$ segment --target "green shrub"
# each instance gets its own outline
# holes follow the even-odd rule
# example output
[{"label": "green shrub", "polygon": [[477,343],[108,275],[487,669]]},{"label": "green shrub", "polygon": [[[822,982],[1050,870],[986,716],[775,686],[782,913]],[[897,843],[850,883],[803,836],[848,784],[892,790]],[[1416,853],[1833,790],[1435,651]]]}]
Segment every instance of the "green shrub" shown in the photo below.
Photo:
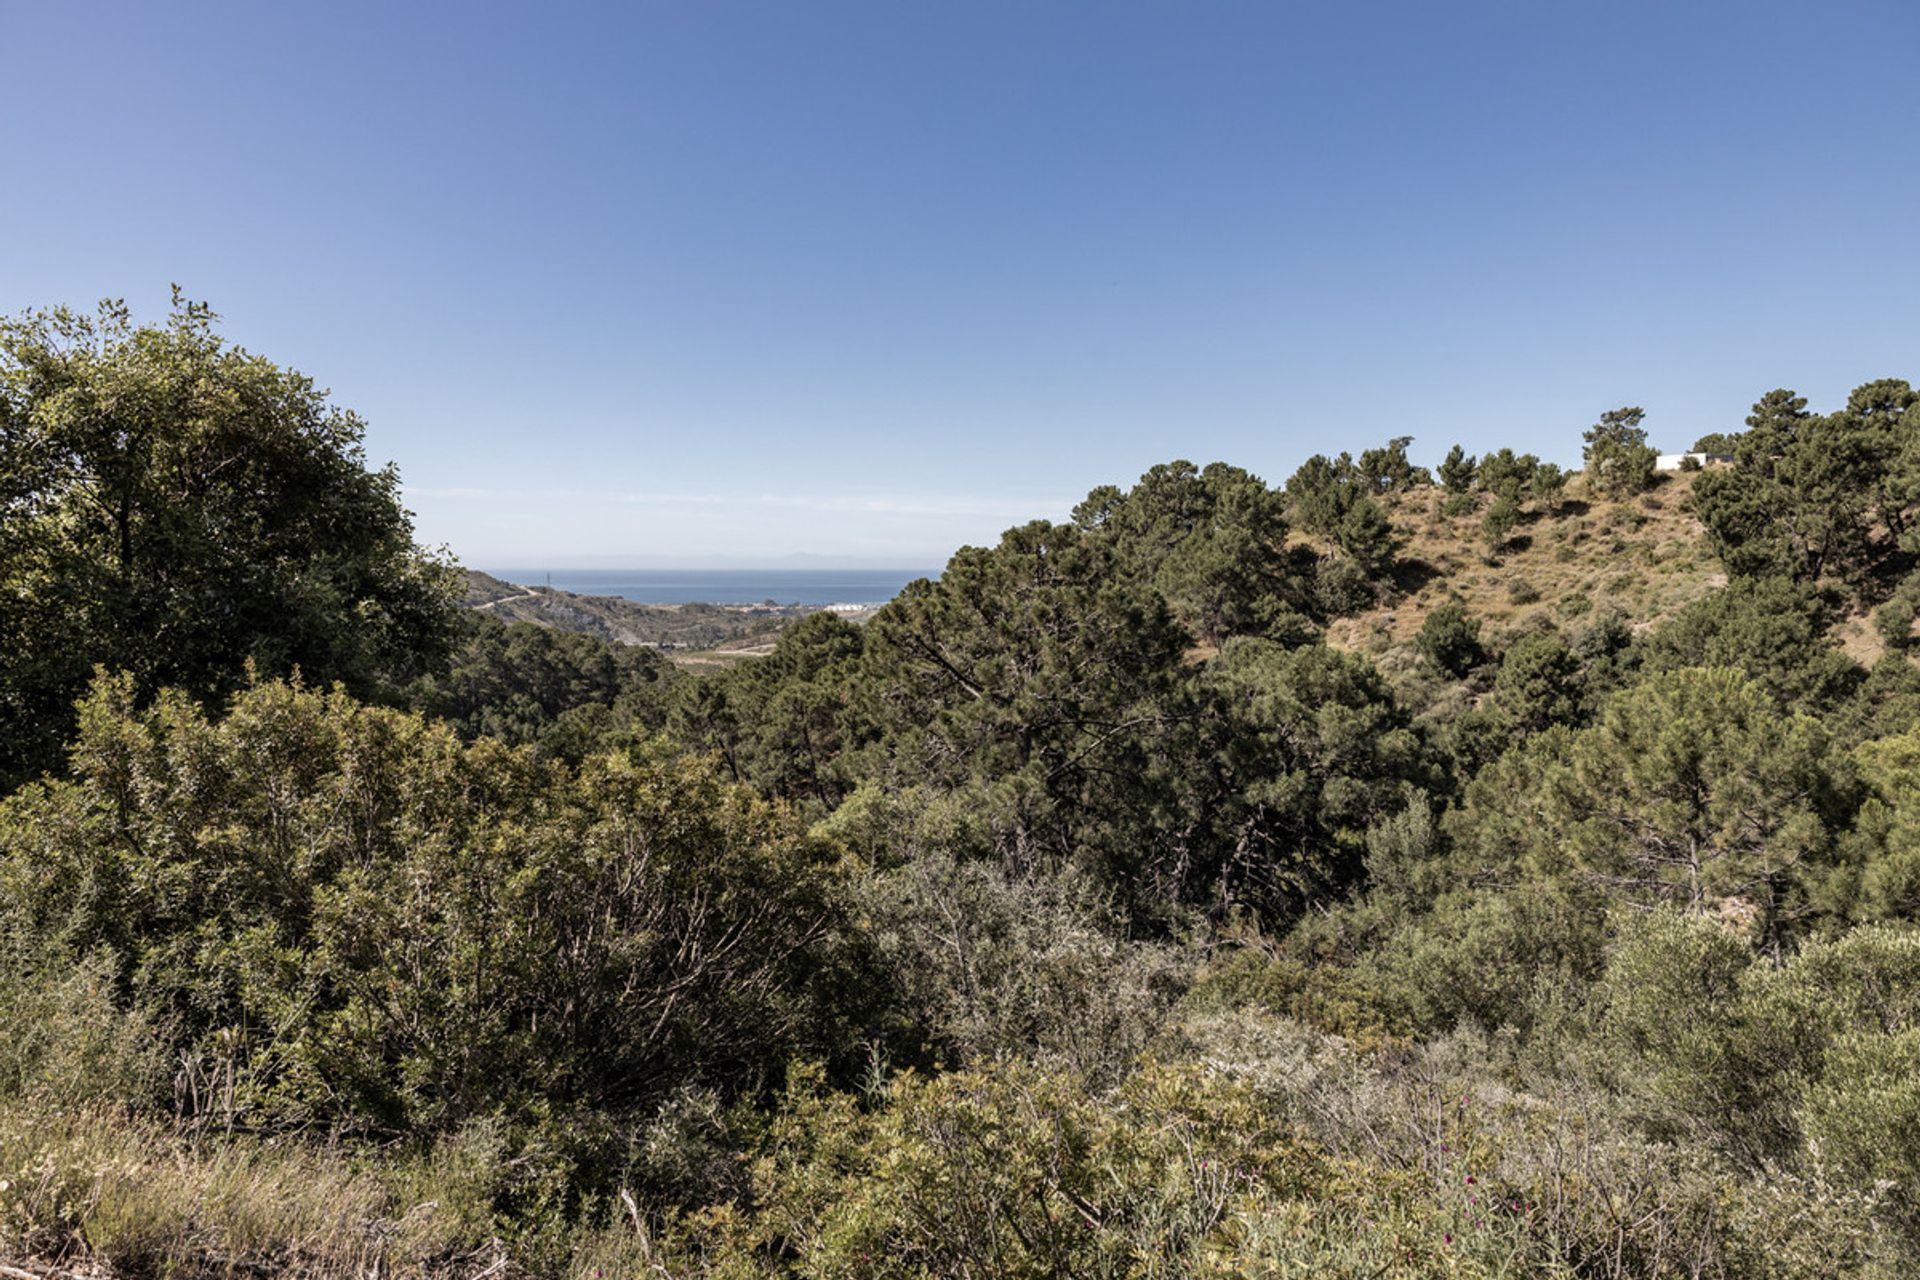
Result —
[{"label": "green shrub", "polygon": [[17,933],[0,937],[0,1057],[0,1100],[25,1099],[39,1104],[128,1103],[147,1105],[163,1100],[169,1071],[156,1025],[142,1011],[125,1009],[116,997],[116,967],[111,956],[100,951],[69,960],[52,940],[28,938]]},{"label": "green shrub", "polygon": [[465,747],[443,726],[276,682],[250,687],[217,723],[177,696],[136,712],[126,681],[102,681],[84,708],[73,781],[26,789],[0,805],[0,921],[30,937],[73,939],[142,1001],[191,1084],[185,1109],[219,1122],[419,1138],[450,1134],[488,1116],[509,1118],[528,1165],[589,1171],[619,1158],[622,1124],[645,1123],[685,1085],[748,1093],[800,1052],[851,1053],[856,1040],[839,1019],[870,996],[850,975],[855,952],[830,845],[807,836],[790,814],[720,782],[706,762],[645,751],[593,759],[577,771],[483,740]]},{"label": "green shrub", "polygon": [[1440,606],[1428,615],[1415,639],[1416,647],[1438,670],[1459,677],[1485,657],[1480,642],[1478,621],[1469,616],[1461,604],[1449,602]]},{"label": "green shrub", "polygon": [[1881,606],[1873,615],[1874,625],[1889,649],[1905,649],[1912,643],[1916,609],[1914,603],[1904,598],[1896,598]]},{"label": "green shrub", "polygon": [[1911,1232],[1920,1228],[1920,1026],[1889,1033],[1850,1033],[1837,1040],[1828,1051],[1822,1079],[1808,1090],[1801,1117],[1810,1149],[1858,1186],[1888,1185]]},{"label": "green shrub", "polygon": [[1519,1276],[1526,1214],[1474,1203],[1480,1198],[1453,1168],[1441,1189],[1415,1171],[1337,1160],[1278,1120],[1253,1087],[1217,1072],[1147,1069],[1110,1095],[1094,1094],[1075,1078],[1016,1069],[894,1081],[878,1110],[863,1112],[844,1098],[799,1091],[791,1095],[769,1152],[758,1166],[755,1213],[718,1217],[680,1241],[687,1257],[705,1259],[706,1274],[868,1277],[987,1276],[1034,1280],[1069,1275],[1231,1277],[1324,1274]]},{"label": "green shrub", "polygon": [[994,864],[928,851],[910,864],[860,881],[854,899],[878,958],[895,986],[897,1009],[914,1020],[933,1061],[960,1067],[1034,1056],[1062,1064],[1095,1085],[1125,1075],[1186,985],[1187,960],[1172,946],[1126,939],[1124,917],[1078,875],[1011,874]]}]

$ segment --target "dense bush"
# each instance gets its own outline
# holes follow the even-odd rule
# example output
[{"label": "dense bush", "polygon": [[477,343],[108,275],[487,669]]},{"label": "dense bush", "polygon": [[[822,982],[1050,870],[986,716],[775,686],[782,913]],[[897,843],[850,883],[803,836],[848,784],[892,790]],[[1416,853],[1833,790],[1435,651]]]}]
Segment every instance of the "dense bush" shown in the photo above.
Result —
[{"label": "dense bush", "polygon": [[0,806],[0,921],[17,936],[88,962],[75,994],[100,967],[162,1039],[194,1111],[233,1125],[324,1128],[390,1138],[451,1133],[490,1115],[537,1128],[567,1118],[557,1135],[584,1161],[618,1158],[594,1149],[626,1117],[647,1118],[677,1089],[704,1083],[736,1096],[778,1079],[795,1053],[836,1055],[859,1038],[843,1021],[861,1000],[830,847],[808,838],[786,814],[717,779],[706,764],[645,749],[594,758],[576,771],[483,739],[470,746],[424,720],[273,682],[246,689],[217,723],[177,694],[137,711],[128,679],[100,682],[83,707],[73,780],[30,785]]},{"label": "dense bush", "polygon": [[1434,609],[1426,618],[1416,638],[1416,645],[1423,656],[1439,670],[1453,676],[1464,675],[1468,669],[1480,662],[1485,656],[1479,637],[1479,623],[1468,615],[1462,605],[1451,601]]}]

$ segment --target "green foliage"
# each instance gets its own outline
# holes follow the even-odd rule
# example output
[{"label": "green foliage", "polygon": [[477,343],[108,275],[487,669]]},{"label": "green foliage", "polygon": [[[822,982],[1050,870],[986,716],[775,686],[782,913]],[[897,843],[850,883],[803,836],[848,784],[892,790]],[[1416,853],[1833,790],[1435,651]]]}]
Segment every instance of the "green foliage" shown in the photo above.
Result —
[{"label": "green foliage", "polygon": [[1106,538],[1123,573],[1164,596],[1176,617],[1204,642],[1216,645],[1234,634],[1264,634],[1286,639],[1299,633],[1313,600],[1311,570],[1289,546],[1285,497],[1245,471],[1216,462],[1202,469],[1183,461],[1152,467],[1131,491],[1097,490],[1075,510],[1076,525]]},{"label": "green foliage", "polygon": [[1371,494],[1371,487],[1346,454],[1333,461],[1315,454],[1287,481],[1286,492],[1296,522],[1302,527],[1327,539],[1370,579],[1384,578],[1392,569],[1402,541]]},{"label": "green foliage", "polygon": [[1550,509],[1557,506],[1568,481],[1568,474],[1557,465],[1550,463],[1537,463],[1528,481],[1528,491],[1534,499]]},{"label": "green foliage", "polygon": [[1472,490],[1477,474],[1477,465],[1474,457],[1465,453],[1462,445],[1454,444],[1439,467],[1437,472],[1440,483],[1449,493],[1464,494]]},{"label": "green foliage", "polygon": [[1746,577],[1783,576],[1810,582],[1829,575],[1857,582],[1899,560],[1920,494],[1920,400],[1906,382],[1890,379],[1862,385],[1853,392],[1845,409],[1825,416],[1808,413],[1805,399],[1783,389],[1771,392],[1756,404],[1734,449],[1735,466],[1700,476],[1692,503],[1728,573]]},{"label": "green foliage", "polygon": [[1098,1086],[1126,1077],[1184,986],[1184,965],[1177,953],[1128,938],[1113,906],[1081,876],[1009,872],[992,864],[931,849],[899,867],[864,878],[855,886],[855,899],[882,967],[894,984],[894,1007],[912,1022],[920,1042],[915,1058],[952,1066],[979,1066],[1031,1057],[1061,1065]]},{"label": "green foliage", "polygon": [[938,580],[914,584],[868,625],[862,662],[862,709],[872,724],[872,776],[897,784],[973,790],[992,818],[994,852],[1025,863],[1042,858],[1107,864],[1119,884],[1153,852],[1137,839],[1158,804],[1148,760],[1154,736],[1172,713],[1167,701],[1188,638],[1172,619],[1163,599],[1119,572],[1111,542],[1075,527],[1038,522],[1009,531],[996,549],[963,548]]},{"label": "green foliage", "polygon": [[1911,729],[1902,735],[1864,742],[1851,754],[1856,773],[1867,792],[1849,835],[1851,882],[1843,896],[1852,902],[1855,914],[1868,918],[1920,919],[1920,729]]},{"label": "green foliage", "polygon": [[1458,602],[1450,601],[1429,612],[1415,640],[1418,651],[1440,672],[1459,677],[1483,660],[1485,655],[1479,639],[1479,625]]},{"label": "green foliage", "polygon": [[1720,919],[1668,910],[1626,917],[1592,997],[1596,1012],[1589,1034],[1603,1050],[1606,1072],[1631,1101],[1638,1121],[1668,1140],[1727,1148],[1749,1164],[1778,1158],[1793,1149],[1792,1097],[1767,1055],[1773,1044],[1765,1026],[1757,1025],[1748,1006],[1748,975],[1755,958],[1750,940]]},{"label": "green foliage", "polygon": [[570,633],[526,623],[502,624],[482,613],[467,614],[465,642],[454,652],[446,671],[420,682],[412,693],[415,707],[447,721],[465,738],[487,736],[513,746],[534,745],[543,753],[577,763],[606,743],[646,735],[663,727],[675,670],[657,650],[638,646],[616,646],[581,633]]},{"label": "green foliage", "polygon": [[589,1157],[607,1118],[649,1115],[675,1088],[695,1082],[736,1093],[778,1076],[792,1054],[837,1047],[834,988],[847,940],[827,847],[806,837],[782,812],[718,781],[702,763],[639,752],[591,759],[576,772],[483,739],[470,747],[420,719],[270,682],[246,689],[219,723],[174,693],[136,713],[130,679],[99,683],[83,708],[75,780],[30,787],[0,805],[0,923],[49,947],[108,956],[117,982],[168,1037],[168,1058],[181,1063],[194,1106],[230,1123],[321,1126],[382,1136],[449,1132],[493,1114],[530,1126],[570,1116],[566,1140]]},{"label": "green foliage", "polygon": [[1524,1213],[1486,1211],[1477,1216],[1457,1172],[1443,1190],[1400,1170],[1341,1161],[1279,1120],[1252,1086],[1215,1074],[1173,1069],[1144,1071],[1111,1096],[1093,1095],[1074,1077],[1018,1070],[895,1081],[876,1110],[863,1112],[842,1099],[797,1090],[756,1177],[756,1212],[749,1218],[728,1215],[695,1239],[691,1256],[731,1257],[739,1270],[714,1269],[710,1274],[871,1277],[954,1276],[1177,1275],[1199,1277],[1324,1274],[1327,1268],[1357,1274],[1516,1276]]},{"label": "green foliage", "polygon": [[1900,652],[1908,650],[1914,643],[1914,623],[1920,612],[1920,573],[1909,573],[1893,590],[1873,615],[1874,625],[1889,650]]},{"label": "green foliage", "polygon": [[1496,500],[1483,519],[1481,527],[1482,534],[1490,549],[1496,550],[1503,546],[1519,521],[1520,510],[1516,502],[1502,495]]},{"label": "green foliage", "polygon": [[16,930],[0,938],[0,1024],[7,1032],[0,1040],[0,1099],[24,1098],[61,1107],[158,1101],[167,1076],[154,1025],[138,1010],[123,1009],[117,998],[117,971],[111,955],[99,951],[76,958],[58,953]]},{"label": "green foliage", "polygon": [[1515,642],[1503,656],[1489,701],[1489,709],[1510,735],[1525,736],[1558,724],[1574,724],[1581,714],[1581,674],[1577,657],[1558,632],[1534,633]]},{"label": "green foliage", "polygon": [[1842,1174],[1859,1185],[1885,1185],[1891,1188],[1908,1230],[1920,1225],[1920,1027],[1910,1026],[1895,1032],[1851,1033],[1839,1039],[1829,1048],[1821,1080],[1807,1090],[1801,1117],[1809,1145]]},{"label": "green foliage", "polygon": [[[1775,392],[1695,492],[1734,580],[1649,633],[1587,599],[1688,600],[1623,563],[1557,585],[1430,555],[1402,567],[1389,493],[1430,482],[1398,438],[1359,457],[1311,458],[1280,493],[1239,468],[1174,462],[955,558],[859,628],[824,612],[785,629],[769,656],[707,675],[676,674],[655,651],[473,616],[449,655],[427,591],[411,627],[346,588],[266,617],[298,585],[435,577],[357,454],[358,428],[296,377],[221,346],[192,307],[163,332],[49,314],[11,328],[3,526],[5,714],[21,717],[93,655],[124,665],[83,699],[69,777],[28,784],[0,803],[0,1228],[0,1247],[133,1274],[304,1273],[770,1276],[1888,1276],[1920,1261],[1920,729],[1920,671],[1907,658],[1920,431],[1906,383],[1869,383],[1826,418]],[[1454,448],[1440,468],[1444,511],[1483,507],[1496,545],[1527,519],[1573,563],[1594,549],[1582,507],[1557,511],[1566,475],[1529,454]],[[1536,611],[1488,641],[1459,601],[1428,610],[1410,653],[1383,611],[1364,659],[1321,638],[1317,624],[1406,592],[1498,590],[1592,618],[1569,642]],[[140,496],[129,582],[158,564],[208,618],[141,636],[105,595],[123,563],[103,492]],[[1619,410],[1588,434],[1591,492],[1631,497],[1652,479],[1639,410]],[[231,465],[278,500],[320,473],[320,514],[288,533],[197,467],[256,437],[263,453]],[[1835,622],[1877,604],[1890,655],[1864,674],[1832,643]],[[259,532],[276,558],[229,593],[193,594]],[[71,487],[42,447],[57,427],[110,463]],[[137,454],[199,478],[205,513],[123,462]],[[1602,512],[1597,531],[1675,527],[1655,497]],[[385,533],[334,554],[314,530],[352,516]],[[273,678],[310,650],[332,693]],[[126,422],[190,449],[130,454]],[[438,721],[366,705],[354,689],[410,703]],[[97,612],[54,617],[64,591]]]},{"label": "green foliage", "polygon": [[767,795],[831,808],[850,788],[843,757],[858,730],[849,701],[864,642],[861,630],[843,619],[822,611],[785,630],[766,659],[679,684],[672,722],[684,742],[717,753],[735,780],[749,781]]},{"label": "green foliage", "polygon": [[359,417],[328,405],[311,380],[221,341],[208,308],[178,298],[165,327],[134,327],[123,305],[103,304],[96,318],[56,308],[0,324],[0,783],[56,768],[72,725],[71,708],[97,664],[129,672],[144,692],[168,685],[216,698],[238,687],[248,660],[269,675],[300,669],[310,681],[342,681],[365,696],[391,697],[413,677],[433,669],[453,639],[455,586],[449,566],[416,550],[394,471],[366,469]]},{"label": "green foliage", "polygon": [[1874,626],[1889,649],[1900,650],[1909,647],[1913,641],[1913,628],[1916,617],[1916,605],[1908,594],[1903,594],[1882,605],[1874,614]]},{"label": "green foliage", "polygon": [[1414,467],[1407,458],[1406,449],[1414,440],[1410,435],[1391,439],[1384,447],[1363,450],[1356,465],[1359,481],[1374,492],[1389,492],[1432,483],[1432,476],[1423,468]]},{"label": "green foliage", "polygon": [[[1515,506],[1533,491],[1542,465],[1534,454],[1515,454],[1512,449],[1504,447],[1481,457],[1478,468],[1478,482],[1481,489],[1510,504]],[[1559,474],[1556,467],[1551,474]]]},{"label": "green foliage", "polygon": [[1623,901],[1725,910],[1760,936],[1777,936],[1813,911],[1812,895],[1824,878],[1833,843],[1826,819],[1834,806],[1823,732],[1808,716],[1781,714],[1761,689],[1726,669],[1685,669],[1661,674],[1611,699],[1597,724],[1574,733],[1558,727],[1537,735],[1474,779],[1453,833],[1481,867],[1517,867],[1531,875],[1564,878]]},{"label": "green foliage", "polygon": [[1368,827],[1407,803],[1404,783],[1430,782],[1427,754],[1404,711],[1395,706],[1377,672],[1365,660],[1318,645],[1289,650],[1247,637],[1228,644],[1203,677],[1199,746],[1177,779],[1187,825],[1174,836],[1184,854],[1169,890],[1255,906],[1274,919],[1285,919],[1359,876]]},{"label": "green foliage", "polygon": [[1403,542],[1378,504],[1369,499],[1348,504],[1331,530],[1331,536],[1342,553],[1371,579],[1385,578],[1391,573]]},{"label": "green foliage", "polygon": [[1637,406],[1606,411],[1585,434],[1584,467],[1590,487],[1597,493],[1614,498],[1630,497],[1649,488],[1654,480],[1657,452],[1646,443],[1646,431],[1640,426],[1645,412]]},{"label": "green foliage", "polygon": [[1912,1242],[1920,1228],[1919,1169],[1914,1158],[1920,1099],[1915,1090],[1920,1011],[1913,994],[1920,971],[1920,937],[1910,929],[1867,927],[1830,942],[1814,943],[1779,968],[1762,961],[1723,921],[1661,912],[1627,926],[1594,993],[1601,1012],[1592,1032],[1646,1123],[1680,1140],[1717,1146],[1752,1167],[1795,1161],[1886,1197],[1885,1214]]},{"label": "green foliage", "polygon": [[1697,666],[1737,667],[1785,705],[1799,705],[1816,712],[1828,708],[1847,695],[1860,682],[1860,669],[1826,638],[1831,615],[1825,600],[1813,589],[1778,578],[1737,580],[1686,609],[1647,639],[1640,651],[1646,670],[1657,672]]},{"label": "green foliage", "polygon": [[[87,1269],[118,1276],[266,1275],[427,1277],[451,1273],[474,1274],[506,1265],[513,1228],[493,1215],[494,1192],[514,1175],[512,1160],[487,1126],[422,1153],[387,1152],[376,1165],[321,1142],[297,1142],[249,1135],[179,1134],[160,1121],[98,1102],[80,1107],[0,1106],[0,1257],[48,1270],[47,1258],[87,1259]],[[567,1254],[515,1237],[512,1260],[552,1275]]]},{"label": "green foliage", "polygon": [[1439,867],[1425,866],[1415,874],[1433,908],[1384,931],[1376,946],[1355,965],[1362,982],[1375,991],[1383,1008],[1396,1011],[1402,1025],[1427,1037],[1467,1025],[1506,1033],[1525,1032],[1553,1014],[1555,1002],[1565,990],[1584,990],[1600,968],[1601,928],[1579,899],[1540,883],[1477,895],[1446,894]]}]

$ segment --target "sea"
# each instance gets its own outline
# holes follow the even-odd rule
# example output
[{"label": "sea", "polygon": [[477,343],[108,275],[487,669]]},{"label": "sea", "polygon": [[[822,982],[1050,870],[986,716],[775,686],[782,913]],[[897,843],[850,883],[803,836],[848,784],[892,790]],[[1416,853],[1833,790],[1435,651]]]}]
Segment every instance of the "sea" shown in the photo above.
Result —
[{"label": "sea", "polygon": [[576,594],[618,596],[646,604],[712,603],[717,604],[755,604],[767,601],[785,605],[882,604],[894,598],[911,580],[938,575],[938,570],[775,570],[523,569],[485,570],[506,581],[533,586],[547,585]]}]

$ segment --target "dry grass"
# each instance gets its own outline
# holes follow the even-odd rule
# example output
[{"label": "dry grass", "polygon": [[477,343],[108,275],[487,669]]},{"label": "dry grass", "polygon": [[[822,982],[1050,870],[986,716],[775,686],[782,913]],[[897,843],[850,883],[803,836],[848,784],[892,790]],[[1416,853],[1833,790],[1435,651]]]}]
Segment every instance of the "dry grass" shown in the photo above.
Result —
[{"label": "dry grass", "polygon": [[487,1230],[488,1209],[463,1197],[459,1183],[455,1161],[425,1160],[399,1178],[360,1167],[339,1152],[290,1140],[221,1139],[190,1142],[153,1123],[107,1108],[52,1109],[12,1107],[0,1112],[0,1256],[35,1268],[131,1277],[266,1274],[303,1277],[450,1276],[504,1271],[505,1255]]},{"label": "dry grass", "polygon": [[1383,499],[1390,519],[1406,539],[1401,593],[1390,602],[1333,623],[1327,639],[1339,647],[1375,653],[1410,643],[1433,608],[1454,599],[1483,622],[1492,641],[1548,623],[1572,630],[1606,611],[1619,613],[1640,630],[1660,622],[1724,584],[1726,578],[1705,542],[1700,524],[1684,510],[1694,476],[1682,473],[1667,476],[1650,492],[1620,501],[1591,497],[1576,484],[1554,511],[1529,505],[1505,547],[1490,552],[1480,528],[1488,498],[1470,512],[1450,517],[1441,512],[1446,493],[1434,487],[1409,490]]}]

